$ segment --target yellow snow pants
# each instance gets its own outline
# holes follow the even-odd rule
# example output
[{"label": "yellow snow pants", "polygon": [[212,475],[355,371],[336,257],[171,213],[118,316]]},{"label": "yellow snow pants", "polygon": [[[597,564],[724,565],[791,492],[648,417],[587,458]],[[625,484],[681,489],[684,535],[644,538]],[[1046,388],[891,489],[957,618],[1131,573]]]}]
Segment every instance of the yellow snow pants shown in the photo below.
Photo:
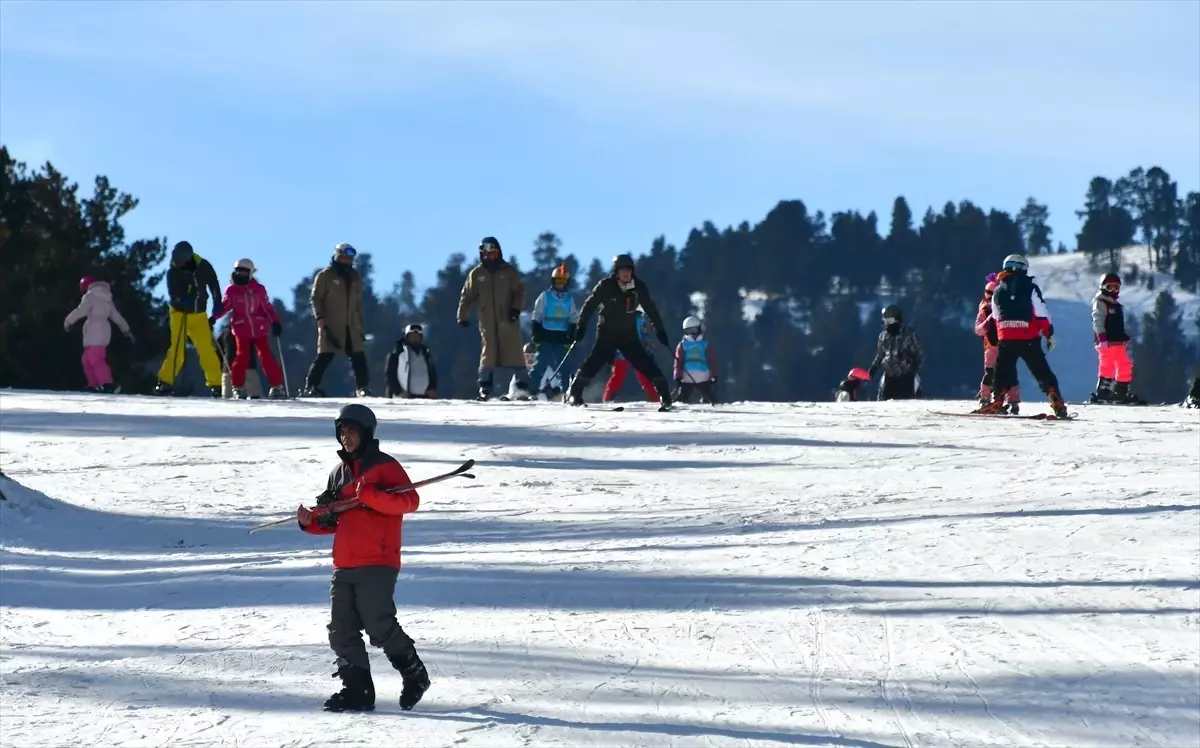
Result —
[{"label": "yellow snow pants", "polygon": [[207,316],[203,313],[185,313],[170,309],[170,327],[171,343],[158,375],[159,380],[172,386],[186,359],[185,333],[197,352],[200,364],[208,387],[220,387],[222,383],[222,370],[219,358],[214,346],[212,331]]}]

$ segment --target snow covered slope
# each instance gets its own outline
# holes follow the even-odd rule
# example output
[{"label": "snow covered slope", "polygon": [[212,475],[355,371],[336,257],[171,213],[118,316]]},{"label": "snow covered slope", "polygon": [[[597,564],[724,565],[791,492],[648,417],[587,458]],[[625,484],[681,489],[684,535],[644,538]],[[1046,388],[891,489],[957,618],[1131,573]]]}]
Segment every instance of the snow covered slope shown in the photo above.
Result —
[{"label": "snow covered slope", "polygon": [[[1048,355],[1067,400],[1083,400],[1094,390],[1096,381],[1096,359],[1091,328],[1091,304],[1098,287],[1100,273],[1088,268],[1086,255],[1077,253],[1030,257],[1030,272],[1042,290],[1055,325],[1057,348]],[[1197,331],[1193,321],[1200,308],[1200,297],[1181,289],[1170,275],[1163,273],[1150,273],[1154,278],[1154,290],[1149,289],[1140,283],[1124,285],[1120,297],[1128,319],[1136,319],[1139,324],[1145,314],[1153,312],[1158,295],[1165,289],[1169,289],[1178,303],[1183,316],[1184,333],[1194,340]],[[1123,278],[1130,278],[1132,266],[1137,264],[1141,278],[1147,277],[1146,248],[1135,246],[1123,250],[1120,271]],[[1186,392],[1187,382],[1180,382],[1181,394]],[[1021,376],[1032,383],[1023,367]]]},{"label": "snow covered slope", "polygon": [[319,704],[337,687],[326,641],[329,542],[288,527],[249,536],[248,526],[294,509],[320,491],[334,456],[332,419],[339,402],[248,403],[4,392],[0,399],[0,583],[2,587],[0,730],[4,746],[395,746],[504,745],[1195,746],[1200,738],[1200,414],[1176,409],[1081,409],[1080,421],[1061,423],[937,417],[931,410],[963,410],[968,404],[732,405],[667,413],[570,409],[550,404],[375,402],[384,446],[418,478],[441,472],[470,456],[478,460],[477,480],[444,483],[424,489],[422,510],[405,521],[404,567],[396,595],[400,617],[432,671],[433,687],[414,713],[398,711],[399,678],[373,650],[379,710],[367,715],[323,714]]}]

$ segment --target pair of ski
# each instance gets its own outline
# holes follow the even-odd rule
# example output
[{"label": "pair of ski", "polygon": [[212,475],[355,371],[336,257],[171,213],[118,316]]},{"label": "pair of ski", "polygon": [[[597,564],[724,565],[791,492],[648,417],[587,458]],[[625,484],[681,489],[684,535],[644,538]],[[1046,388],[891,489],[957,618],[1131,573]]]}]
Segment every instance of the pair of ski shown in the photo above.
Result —
[{"label": "pair of ski", "polygon": [[[475,460],[469,459],[453,470],[446,473],[406,485],[385,489],[385,493],[397,494],[457,477],[462,477],[474,480],[474,474],[468,472],[475,464]],[[249,529],[248,533],[255,533],[273,527],[285,525],[296,521],[296,515],[292,514],[287,517],[261,524]],[[354,508],[363,504],[356,503],[347,508]]]},{"label": "pair of ski", "polygon": [[1071,413],[1065,417],[1061,417],[1048,413],[1013,415],[1001,413],[976,413],[972,412],[966,413],[944,413],[938,412],[933,415],[965,417],[986,418],[1005,420],[1021,420],[1054,421],[1073,420],[1078,417],[1078,413]]}]

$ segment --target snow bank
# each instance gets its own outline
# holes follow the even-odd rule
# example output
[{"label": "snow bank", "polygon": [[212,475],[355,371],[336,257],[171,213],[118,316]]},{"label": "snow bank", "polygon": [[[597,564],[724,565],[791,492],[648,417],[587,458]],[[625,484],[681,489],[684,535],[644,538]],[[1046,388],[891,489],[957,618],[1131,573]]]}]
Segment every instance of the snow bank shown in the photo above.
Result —
[{"label": "snow bank", "polygon": [[6,500],[0,501],[1,710],[5,745],[470,745],[955,746],[1196,745],[1200,740],[1200,499],[1197,413],[1176,408],[1082,408],[1079,422],[1051,423],[946,417],[969,403],[733,404],[660,414],[637,402],[622,413],[535,403],[369,402],[379,416],[381,445],[419,479],[475,457],[477,479],[431,485],[404,526],[404,566],[395,596],[402,625],[415,638],[434,685],[415,713],[399,712],[400,679],[373,650],[379,710],[368,716],[324,714],[319,705],[336,687],[326,635],[330,540],[287,527],[249,536],[247,528],[312,500],[335,459],[332,420],[344,401],[246,402],[4,392],[0,428]]}]

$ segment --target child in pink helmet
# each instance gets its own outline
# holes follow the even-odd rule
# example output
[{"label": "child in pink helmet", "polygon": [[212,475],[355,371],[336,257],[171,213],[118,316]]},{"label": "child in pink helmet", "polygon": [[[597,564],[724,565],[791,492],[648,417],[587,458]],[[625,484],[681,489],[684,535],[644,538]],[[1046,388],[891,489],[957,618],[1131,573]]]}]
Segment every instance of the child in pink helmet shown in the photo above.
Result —
[{"label": "child in pink helmet", "polygon": [[83,295],[80,304],[65,318],[64,329],[69,332],[72,326],[81,319],[85,320],[82,331],[84,351],[81,359],[88,387],[92,391],[110,393],[115,391],[112,374],[106,360],[106,350],[111,338],[111,324],[116,324],[131,343],[135,340],[127,322],[116,308],[109,284],[90,276],[86,276],[80,280],[80,290]]}]

